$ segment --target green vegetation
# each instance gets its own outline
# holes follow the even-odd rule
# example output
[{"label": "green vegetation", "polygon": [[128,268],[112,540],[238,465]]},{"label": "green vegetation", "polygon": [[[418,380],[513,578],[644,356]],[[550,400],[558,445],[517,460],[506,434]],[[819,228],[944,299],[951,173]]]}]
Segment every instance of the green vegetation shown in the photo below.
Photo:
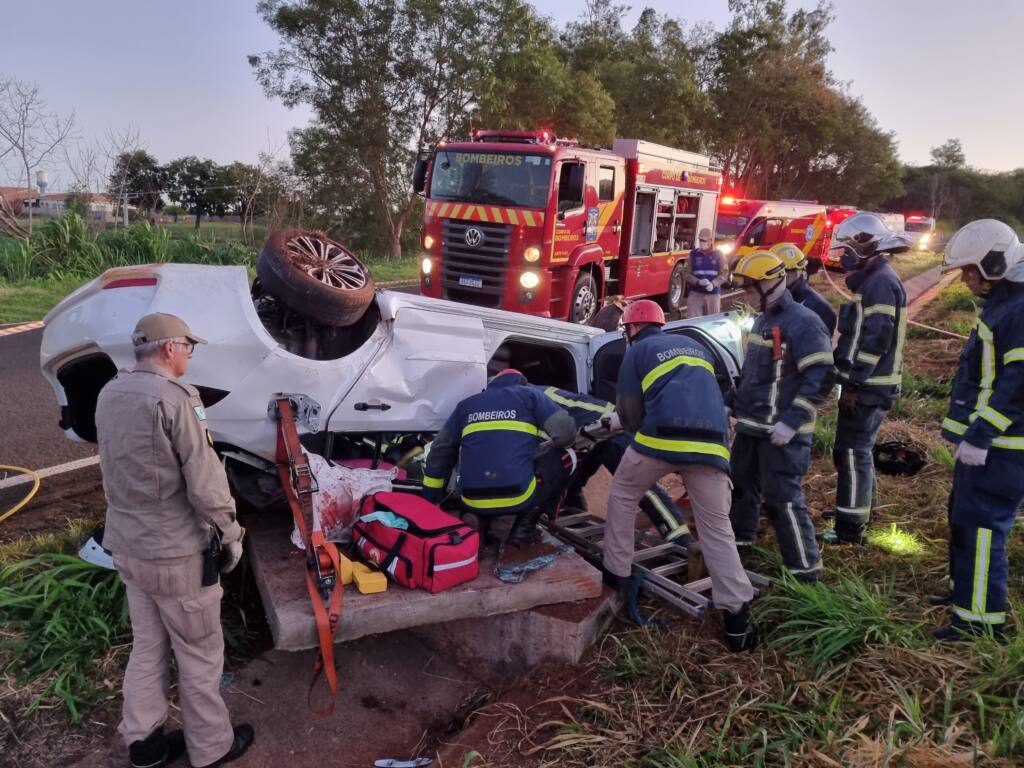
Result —
[{"label": "green vegetation", "polygon": [[940,265],[944,256],[940,253],[936,253],[925,251],[911,251],[906,253],[895,256],[890,263],[896,273],[904,280],[908,279]]},{"label": "green vegetation", "polygon": [[0,280],[0,324],[25,322],[39,320],[56,304],[75,289],[86,282],[85,278],[64,280],[43,278],[11,283]]}]

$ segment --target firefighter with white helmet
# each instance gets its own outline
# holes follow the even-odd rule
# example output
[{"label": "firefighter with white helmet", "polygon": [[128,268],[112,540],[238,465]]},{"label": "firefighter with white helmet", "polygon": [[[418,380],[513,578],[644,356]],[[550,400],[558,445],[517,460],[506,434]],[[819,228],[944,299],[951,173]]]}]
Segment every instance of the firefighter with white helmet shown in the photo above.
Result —
[{"label": "firefighter with white helmet", "polygon": [[957,445],[953,488],[949,502],[950,527],[949,574],[952,584],[951,596],[931,599],[933,603],[950,602],[953,621],[933,633],[938,640],[953,640],[990,631],[1001,637],[1006,620],[1008,564],[1005,542],[1024,499],[1024,248],[1010,226],[989,218],[969,223],[952,237],[945,250],[944,271],[960,269],[962,282],[983,301],[982,312],[961,354],[952,388],[950,408],[942,424],[942,437]]},{"label": "firefighter with white helmet", "polygon": [[907,318],[907,295],[901,280],[888,264],[888,257],[910,249],[908,239],[890,231],[876,214],[861,211],[846,219],[836,228],[833,242],[840,252],[840,264],[847,273],[846,283],[854,296],[840,307],[838,326],[839,334],[835,356],[841,390],[833,459],[837,470],[837,490],[834,527],[821,534],[822,540],[831,543],[863,543],[865,528],[870,519],[875,486],[872,450],[879,427],[900,392]]},{"label": "firefighter with white helmet", "polygon": [[711,353],[699,341],[683,336],[663,333],[664,313],[654,301],[641,300],[629,305],[622,316],[628,348],[618,374],[616,409],[624,429],[633,435],[614,475],[608,503],[603,556],[604,580],[622,590],[628,583],[631,574],[637,504],[651,486],[668,473],[678,473],[687,487],[711,583],[714,606],[723,609],[727,643],[733,651],[746,651],[754,646],[754,631],[747,607],[754,591],[740,561],[729,519],[729,474],[728,423]]},{"label": "firefighter with white helmet", "polygon": [[738,546],[752,545],[757,535],[759,513],[763,507],[772,522],[785,566],[795,578],[805,581],[821,580],[821,559],[802,489],[803,478],[809,466],[816,413],[831,388],[832,357],[831,338],[816,313],[796,302],[786,289],[785,264],[770,251],[756,251],[740,258],[733,270],[733,280],[742,282],[747,303],[760,312],[748,336],[748,347],[738,385],[728,401],[736,418],[736,436],[732,445],[733,493],[730,517]]},{"label": "firefighter with white helmet", "polygon": [[836,314],[829,302],[810,286],[807,272],[808,260],[803,251],[793,243],[779,243],[772,246],[770,251],[782,261],[786,269],[786,286],[795,300],[815,312],[825,325],[830,337],[834,334],[837,322]]}]

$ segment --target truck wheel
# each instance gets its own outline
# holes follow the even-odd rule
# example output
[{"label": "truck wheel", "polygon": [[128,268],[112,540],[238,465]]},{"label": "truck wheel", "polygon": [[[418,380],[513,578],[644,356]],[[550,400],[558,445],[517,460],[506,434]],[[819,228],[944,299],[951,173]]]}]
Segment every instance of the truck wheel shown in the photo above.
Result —
[{"label": "truck wheel", "polygon": [[367,268],[350,250],[317,231],[293,229],[271,232],[257,261],[257,275],[264,289],[295,312],[327,326],[348,326],[358,321],[373,300],[374,283]]},{"label": "truck wheel", "polygon": [[578,277],[573,290],[569,318],[570,322],[585,324],[593,318],[598,308],[598,291],[596,282],[590,272],[583,272]]},{"label": "truck wheel", "polygon": [[685,312],[685,307],[684,288],[685,284],[684,275],[684,266],[683,262],[677,262],[671,273],[668,288],[668,307],[670,311],[674,311],[681,314]]}]

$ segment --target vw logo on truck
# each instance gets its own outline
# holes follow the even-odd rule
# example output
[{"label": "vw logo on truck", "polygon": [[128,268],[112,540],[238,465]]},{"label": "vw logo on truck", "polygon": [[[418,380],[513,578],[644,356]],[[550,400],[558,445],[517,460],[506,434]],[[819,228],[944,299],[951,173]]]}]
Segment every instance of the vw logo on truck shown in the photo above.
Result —
[{"label": "vw logo on truck", "polygon": [[484,240],[484,235],[482,231],[475,227],[470,227],[465,230],[464,236],[464,240],[467,246],[474,247],[480,246]]}]

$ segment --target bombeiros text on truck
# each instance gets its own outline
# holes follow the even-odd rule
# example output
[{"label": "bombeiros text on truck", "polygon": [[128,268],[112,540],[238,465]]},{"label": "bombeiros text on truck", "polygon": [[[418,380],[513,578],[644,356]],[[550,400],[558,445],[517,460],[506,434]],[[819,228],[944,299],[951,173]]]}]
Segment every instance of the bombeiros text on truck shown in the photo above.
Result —
[{"label": "bombeiros text on truck", "polygon": [[467,142],[440,142],[430,155],[415,164],[413,188],[426,196],[421,243],[421,291],[423,295],[583,323],[594,315],[605,296],[655,297],[674,309],[684,305],[682,267],[702,228],[714,229],[722,177],[706,156],[634,139],[615,139],[612,150],[581,147],[575,140],[558,139],[549,131],[476,131]]}]

